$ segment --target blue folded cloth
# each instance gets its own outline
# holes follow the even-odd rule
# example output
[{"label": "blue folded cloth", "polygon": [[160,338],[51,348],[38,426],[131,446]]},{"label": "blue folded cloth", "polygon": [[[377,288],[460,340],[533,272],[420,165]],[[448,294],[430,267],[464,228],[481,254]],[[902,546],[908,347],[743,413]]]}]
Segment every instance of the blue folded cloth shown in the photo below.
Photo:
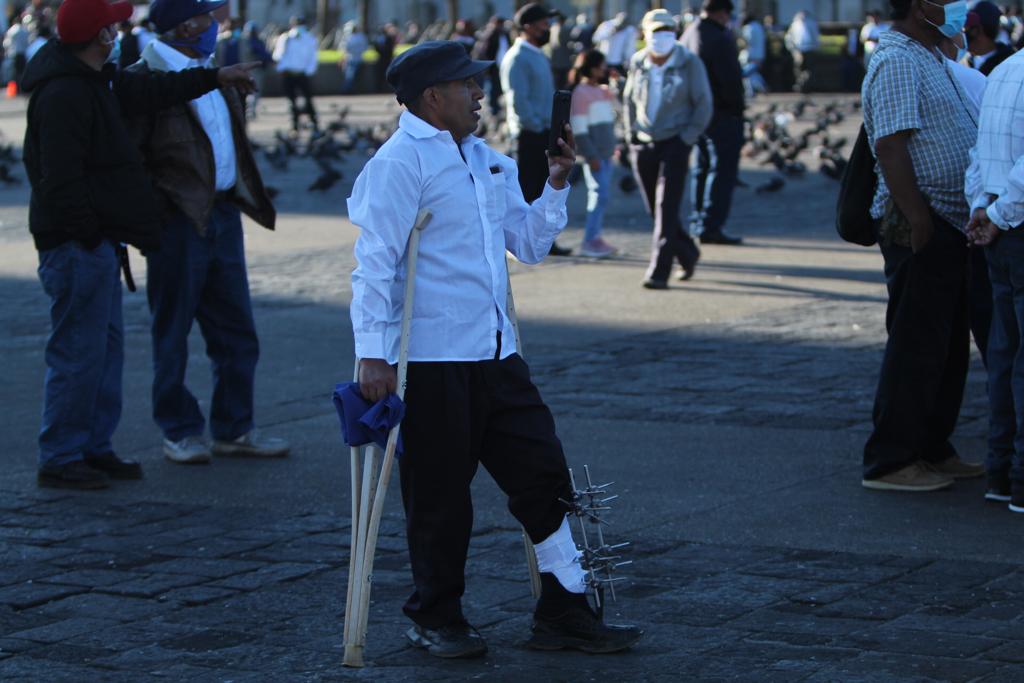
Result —
[{"label": "blue folded cloth", "polygon": [[[346,444],[352,447],[362,446],[372,442],[385,450],[389,433],[395,425],[399,424],[405,414],[405,403],[395,394],[390,394],[386,398],[371,405],[361,394],[357,382],[349,382],[336,385],[333,395],[333,401],[340,419],[342,436]],[[400,457],[404,450],[400,432],[396,449],[396,457]]]}]

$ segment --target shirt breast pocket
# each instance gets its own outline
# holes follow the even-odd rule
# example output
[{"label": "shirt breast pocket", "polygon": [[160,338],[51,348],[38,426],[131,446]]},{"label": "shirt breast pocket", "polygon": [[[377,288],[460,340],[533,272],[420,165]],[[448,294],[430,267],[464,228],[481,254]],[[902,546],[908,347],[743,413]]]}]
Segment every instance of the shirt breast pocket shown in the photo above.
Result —
[{"label": "shirt breast pocket", "polygon": [[491,183],[487,195],[487,216],[489,221],[492,225],[499,226],[502,224],[506,213],[506,174],[502,172],[490,174]]}]

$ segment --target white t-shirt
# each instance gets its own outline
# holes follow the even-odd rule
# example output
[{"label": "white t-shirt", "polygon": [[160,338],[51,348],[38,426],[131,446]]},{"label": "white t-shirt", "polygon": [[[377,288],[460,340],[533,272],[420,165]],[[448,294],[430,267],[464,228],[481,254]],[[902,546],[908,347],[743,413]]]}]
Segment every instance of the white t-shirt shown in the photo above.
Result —
[{"label": "white t-shirt", "polygon": [[986,77],[977,70],[946,58],[946,62],[955,77],[968,97],[968,103],[976,120],[980,113],[980,109],[986,85]]}]

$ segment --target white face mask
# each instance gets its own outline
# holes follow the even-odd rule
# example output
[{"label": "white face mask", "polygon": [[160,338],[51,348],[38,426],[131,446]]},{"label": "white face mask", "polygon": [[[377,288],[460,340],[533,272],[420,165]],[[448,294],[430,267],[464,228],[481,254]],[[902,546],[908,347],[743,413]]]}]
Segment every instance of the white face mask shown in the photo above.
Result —
[{"label": "white face mask", "polygon": [[649,36],[648,44],[652,53],[657,56],[663,56],[669,54],[672,50],[676,41],[675,32],[662,30],[654,32]]}]

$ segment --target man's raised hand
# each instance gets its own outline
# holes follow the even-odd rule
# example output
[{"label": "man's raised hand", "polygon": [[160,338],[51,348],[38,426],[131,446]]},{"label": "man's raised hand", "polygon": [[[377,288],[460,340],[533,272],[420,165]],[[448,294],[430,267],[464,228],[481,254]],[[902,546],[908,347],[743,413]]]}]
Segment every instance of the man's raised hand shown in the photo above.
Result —
[{"label": "man's raised hand", "polygon": [[251,72],[254,69],[261,66],[261,62],[246,62],[218,69],[217,75],[218,81],[221,87],[234,87],[244,95],[256,92],[257,88],[255,79]]}]

